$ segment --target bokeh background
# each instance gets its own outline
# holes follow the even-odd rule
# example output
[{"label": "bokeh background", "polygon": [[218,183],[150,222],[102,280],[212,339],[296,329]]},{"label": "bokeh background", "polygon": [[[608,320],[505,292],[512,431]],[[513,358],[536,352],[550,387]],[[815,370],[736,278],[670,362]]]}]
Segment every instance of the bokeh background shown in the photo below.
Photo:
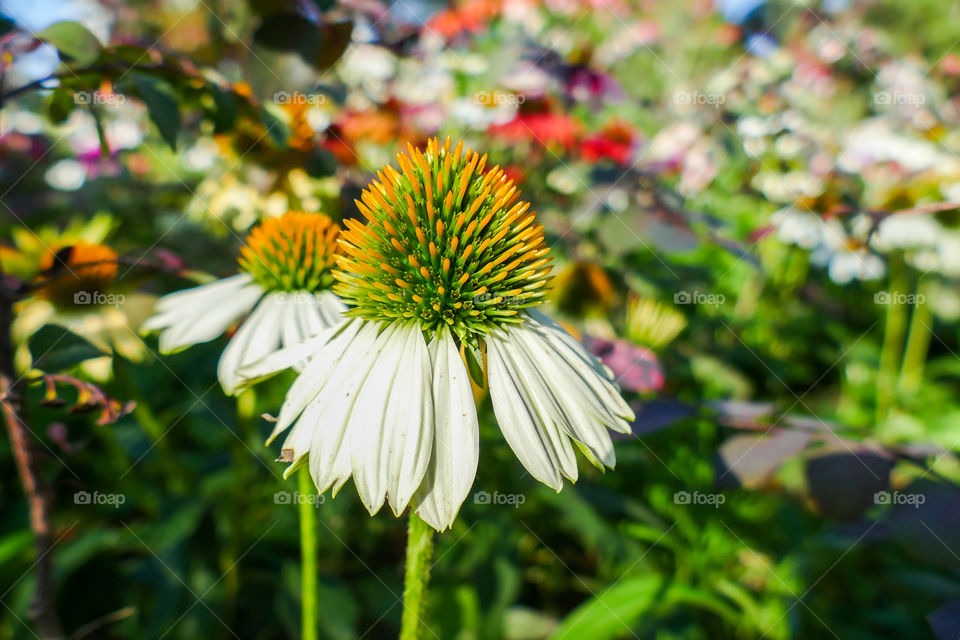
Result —
[{"label": "bokeh background", "polygon": [[[0,265],[11,289],[46,279],[55,254],[79,245],[106,244],[120,256],[97,301],[28,287],[16,305],[13,338],[38,469],[51,494],[56,608],[71,638],[298,638],[300,574],[295,482],[264,443],[290,377],[274,379],[234,399],[223,396],[214,375],[225,337],[168,357],[138,329],[158,295],[235,272],[237,250],[251,225],[289,210],[323,211],[338,219],[359,215],[353,201],[378,168],[408,143],[420,145],[433,136],[461,138],[508,170],[545,225],[555,262],[552,311],[613,370],[637,414],[633,435],[617,440],[617,470],[602,474],[581,460],[581,480],[558,495],[527,476],[499,434],[487,400],[481,403],[481,461],[474,489],[452,530],[438,538],[428,619],[434,636],[444,639],[952,639],[960,638],[960,359],[960,133],[960,3],[945,0],[673,1],[628,0],[300,1],[0,0],[3,103],[0,113]],[[386,513],[370,518],[349,486],[335,499],[319,497],[321,636],[337,640],[394,637],[399,627],[405,523]],[[0,441],[0,638],[35,638],[30,608],[37,584],[28,509],[8,438]]]}]

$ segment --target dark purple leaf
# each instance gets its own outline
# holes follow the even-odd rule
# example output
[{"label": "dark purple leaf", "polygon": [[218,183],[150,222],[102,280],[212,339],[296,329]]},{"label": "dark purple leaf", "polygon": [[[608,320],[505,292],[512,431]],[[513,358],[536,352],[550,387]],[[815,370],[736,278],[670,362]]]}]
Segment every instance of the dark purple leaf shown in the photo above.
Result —
[{"label": "dark purple leaf", "polygon": [[960,599],[951,601],[927,615],[927,619],[934,632],[937,640],[957,640],[960,636]]},{"label": "dark purple leaf", "polygon": [[890,493],[889,501],[891,508],[885,519],[890,527],[893,537],[903,548],[907,554],[928,565],[949,570],[960,568],[960,494],[960,488],[945,483],[922,479],[913,483],[903,490]]},{"label": "dark purple leaf", "polygon": [[634,436],[640,437],[651,434],[666,428],[696,413],[695,407],[691,405],[674,398],[658,399],[649,402],[635,403],[633,407],[636,417],[632,427]]},{"label": "dark purple leaf", "polygon": [[810,495],[822,513],[831,518],[839,520],[851,520],[860,517],[866,509],[882,501],[881,492],[886,492],[889,486],[889,478],[894,460],[884,451],[855,446],[849,450],[836,450],[813,457],[807,462],[805,473]]}]

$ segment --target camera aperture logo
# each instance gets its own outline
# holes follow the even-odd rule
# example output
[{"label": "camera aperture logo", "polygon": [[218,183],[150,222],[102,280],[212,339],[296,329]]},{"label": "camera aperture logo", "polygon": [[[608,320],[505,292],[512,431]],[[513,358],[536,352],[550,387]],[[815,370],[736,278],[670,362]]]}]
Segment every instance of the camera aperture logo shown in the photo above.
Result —
[{"label": "camera aperture logo", "polygon": [[726,496],[720,493],[702,493],[698,491],[691,492],[683,491],[679,491],[674,494],[674,503],[680,505],[710,505],[716,508],[725,503]]},{"label": "camera aperture logo", "polygon": [[725,303],[725,296],[721,294],[706,293],[695,291],[684,291],[677,291],[674,296],[674,303],[680,305],[705,305],[717,307]]},{"label": "camera aperture logo", "polygon": [[126,502],[126,498],[124,494],[118,494],[102,493],[98,491],[91,492],[85,491],[79,491],[74,493],[74,503],[78,505],[110,505],[117,509]]},{"label": "camera aperture logo", "polygon": [[107,293],[96,291],[78,291],[74,293],[73,299],[74,305],[109,305],[117,307],[125,303],[125,296],[121,294]]},{"label": "camera aperture logo", "polygon": [[295,491],[291,492],[285,491],[277,491],[274,495],[274,504],[296,505],[303,504],[312,504],[318,507],[326,502],[326,496],[314,493],[306,494]]},{"label": "camera aperture logo", "polygon": [[516,508],[525,503],[526,498],[524,494],[509,494],[496,491],[492,493],[480,490],[474,494],[473,498],[474,504],[485,505],[508,505]]}]

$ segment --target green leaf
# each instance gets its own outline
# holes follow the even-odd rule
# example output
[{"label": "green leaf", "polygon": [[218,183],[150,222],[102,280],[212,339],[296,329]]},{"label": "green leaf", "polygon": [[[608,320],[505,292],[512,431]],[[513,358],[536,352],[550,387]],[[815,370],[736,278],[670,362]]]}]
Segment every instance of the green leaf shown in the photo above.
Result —
[{"label": "green leaf", "polygon": [[336,172],[337,166],[337,161],[335,156],[326,149],[318,148],[311,153],[306,162],[304,167],[309,176],[316,178],[320,178],[332,176]]},{"label": "green leaf", "polygon": [[60,124],[64,122],[76,106],[77,102],[75,98],[75,94],[71,91],[62,87],[58,87],[52,92],[48,108],[48,117],[53,124]]},{"label": "green leaf", "polygon": [[162,137],[172,149],[176,151],[176,142],[178,133],[181,126],[181,121],[176,92],[168,82],[160,78],[143,75],[136,75],[134,81],[142,99],[147,107],[149,116],[157,127]]},{"label": "green leaf", "polygon": [[653,574],[632,578],[628,578],[588,600],[573,611],[550,637],[551,640],[606,640],[630,635],[633,626],[645,611],[654,605],[662,585],[661,579]]},{"label": "green leaf", "polygon": [[254,35],[255,42],[269,49],[299,54],[304,61],[319,70],[324,70],[330,67],[340,58],[350,41],[353,26],[351,22],[328,23],[320,24],[311,21],[295,13],[276,13],[265,18]]},{"label": "green leaf", "polygon": [[287,124],[281,119],[272,113],[266,108],[261,108],[260,112],[262,121],[267,130],[267,136],[273,145],[278,148],[283,149],[287,148],[287,141],[290,135],[290,130]]},{"label": "green leaf", "polygon": [[98,39],[81,24],[74,22],[60,22],[52,25],[37,34],[38,38],[47,42],[57,48],[62,58],[66,58],[81,66],[87,66],[97,61],[103,48]]},{"label": "green leaf", "polygon": [[83,338],[62,327],[55,325],[45,325],[29,338],[28,347],[35,359],[34,367],[50,372],[55,372],[64,370],[90,359],[107,354]]},{"label": "green leaf", "polygon": [[213,107],[211,115],[211,119],[214,125],[214,133],[218,134],[228,132],[233,128],[238,112],[235,96],[231,93],[211,84],[210,93],[213,103]]},{"label": "green leaf", "polygon": [[464,351],[465,359],[469,375],[477,387],[484,388],[484,379],[482,363],[482,355],[468,344],[464,344]]},{"label": "green leaf", "polygon": [[13,31],[16,27],[15,23],[6,16],[0,15],[0,36],[4,35],[11,31]]}]

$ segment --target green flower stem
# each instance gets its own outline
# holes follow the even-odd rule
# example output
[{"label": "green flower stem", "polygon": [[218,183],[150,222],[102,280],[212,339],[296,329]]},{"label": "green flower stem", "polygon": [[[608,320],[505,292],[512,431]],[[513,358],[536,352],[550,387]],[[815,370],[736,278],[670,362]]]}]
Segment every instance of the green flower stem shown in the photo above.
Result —
[{"label": "green flower stem", "polygon": [[931,335],[932,313],[926,301],[930,299],[928,288],[921,283],[918,287],[918,294],[915,301],[899,380],[899,391],[904,394],[912,394],[918,390],[922,381],[924,367],[927,356]]},{"label": "green flower stem", "polygon": [[891,408],[894,404],[899,366],[907,324],[907,308],[897,300],[908,291],[905,268],[900,257],[893,256],[890,261],[889,295],[885,317],[884,337],[879,367],[877,375],[877,388],[876,415],[877,423],[883,422],[887,417]]},{"label": "green flower stem", "polygon": [[420,640],[423,636],[422,632],[424,627],[422,620],[425,614],[426,595],[433,552],[433,529],[416,514],[411,512],[409,518],[402,620],[400,640]]},{"label": "green flower stem", "polygon": [[316,506],[313,501],[305,498],[314,494],[315,490],[308,466],[304,464],[297,473],[299,498],[298,505],[300,524],[302,620],[301,640],[318,640],[318,591],[317,568],[317,519]]}]

